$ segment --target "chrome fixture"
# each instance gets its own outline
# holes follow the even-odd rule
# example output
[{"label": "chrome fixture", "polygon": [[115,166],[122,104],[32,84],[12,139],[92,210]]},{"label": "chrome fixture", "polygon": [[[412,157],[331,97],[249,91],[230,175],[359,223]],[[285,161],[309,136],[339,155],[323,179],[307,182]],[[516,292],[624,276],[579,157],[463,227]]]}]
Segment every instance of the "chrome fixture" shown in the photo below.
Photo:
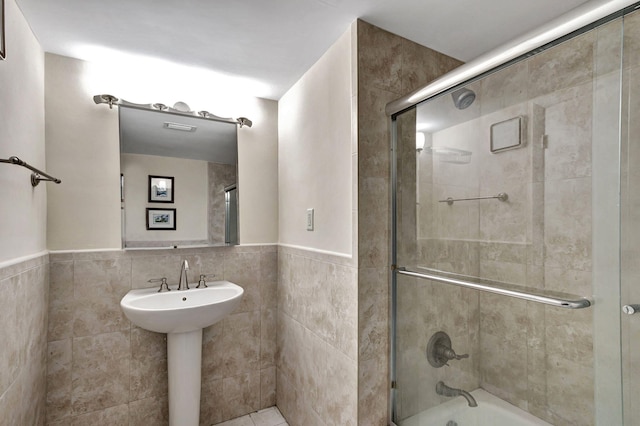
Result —
[{"label": "chrome fixture", "polygon": [[[177,290],[188,290],[189,288],[188,278],[187,273],[189,269],[189,265],[187,260],[185,259],[182,263],[181,268],[179,282]],[[183,284],[184,281],[184,286]]]},{"label": "chrome fixture", "polygon": [[608,1],[592,1],[584,3],[561,16],[548,22],[535,30],[528,32],[497,48],[486,53],[446,74],[427,85],[397,100],[388,103],[385,110],[388,115],[394,115],[469,80],[502,66],[506,66],[511,61],[536,49],[552,47],[558,40],[567,35],[584,28],[590,29],[589,25],[634,4],[638,0],[610,0]]},{"label": "chrome fixture", "polygon": [[477,403],[473,396],[468,392],[461,389],[453,388],[446,385],[443,381],[439,381],[436,385],[436,393],[441,396],[452,397],[463,396],[467,401],[469,407],[478,407]]},{"label": "chrome fixture", "polygon": [[161,277],[163,278],[153,279],[149,279],[148,282],[151,283],[157,282],[161,282],[158,292],[171,291],[171,290],[168,286],[167,280],[166,277]]},{"label": "chrome fixture", "polygon": [[469,354],[457,355],[452,348],[451,339],[445,332],[439,331],[432,336],[429,341],[426,352],[428,361],[430,365],[436,368],[439,368],[447,364],[448,360],[461,360],[469,357]]},{"label": "chrome fixture", "polygon": [[245,117],[240,117],[236,119],[219,117],[206,111],[198,111],[200,112],[191,111],[189,106],[183,102],[176,102],[172,108],[162,103],[144,104],[137,104],[121,99],[109,94],[101,94],[93,96],[94,103],[99,104],[108,104],[110,109],[114,106],[122,106],[144,110],[161,111],[171,113],[176,115],[193,116],[210,120],[222,122],[226,122],[239,125],[240,128],[245,127],[252,127],[252,121]]},{"label": "chrome fixture", "polygon": [[215,275],[213,274],[201,274],[199,278],[198,285],[197,284],[196,288],[206,288],[208,287],[206,283],[206,278],[211,277],[215,277]]},{"label": "chrome fixture", "polygon": [[460,110],[468,108],[474,101],[476,97],[475,92],[469,89],[465,88],[461,88],[451,93],[455,107]]},{"label": "chrome fixture", "polygon": [[588,299],[565,293],[546,290],[538,290],[510,284],[494,281],[453,274],[427,268],[419,268],[421,271],[412,271],[404,267],[395,266],[394,269],[398,274],[420,278],[429,280],[434,282],[458,286],[525,300],[570,309],[579,309],[586,308],[591,306],[591,301]]},{"label": "chrome fixture", "polygon": [[508,200],[508,194],[503,192],[500,193],[494,196],[475,197],[469,198],[464,198],[454,199],[450,197],[447,197],[449,198],[442,200],[437,201],[439,202],[445,202],[449,205],[451,205],[458,201],[484,200],[487,199],[497,199],[503,202]]},{"label": "chrome fixture", "polygon": [[625,305],[622,307],[622,311],[626,314],[628,315],[632,315],[640,312],[640,304],[632,304],[630,305]]},{"label": "chrome fixture", "polygon": [[[62,182],[60,179],[52,177],[52,176],[32,166],[15,156],[12,156],[8,159],[0,159],[0,163],[5,163],[12,164],[24,167],[32,171],[31,177],[30,178],[32,186],[35,187],[39,184],[40,181],[50,181],[59,184]],[[45,176],[44,178],[41,176]]]}]

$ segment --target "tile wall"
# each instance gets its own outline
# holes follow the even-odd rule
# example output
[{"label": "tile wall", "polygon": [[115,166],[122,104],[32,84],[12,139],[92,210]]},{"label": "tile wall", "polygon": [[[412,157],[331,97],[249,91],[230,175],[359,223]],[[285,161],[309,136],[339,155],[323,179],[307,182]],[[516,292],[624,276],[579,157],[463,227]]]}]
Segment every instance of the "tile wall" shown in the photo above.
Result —
[{"label": "tile wall", "polygon": [[358,119],[357,123],[358,135],[358,180],[357,185],[358,203],[358,418],[361,425],[381,426],[388,424],[388,400],[389,331],[390,199],[390,120],[385,111],[386,104],[415,90],[462,64],[457,60],[376,27],[363,21],[357,22]]},{"label": "tile wall", "polygon": [[49,260],[47,254],[12,265],[0,268],[0,322],[2,323],[0,355],[0,412],[2,416],[0,424],[13,425],[44,425],[45,416],[47,352],[46,333],[48,312],[47,307],[49,284]]},{"label": "tile wall", "polygon": [[278,254],[277,389],[277,403],[290,425],[357,425],[358,396],[357,333],[358,312],[357,304],[353,303],[357,297],[357,271],[351,258],[281,246]]},{"label": "tile wall", "polygon": [[187,259],[191,267],[191,281],[195,281],[200,273],[215,274],[216,278],[232,281],[243,287],[245,291],[240,307],[224,320],[204,330],[202,365],[201,425],[210,425],[275,405],[275,385],[277,252],[275,246],[247,246],[192,249],[52,253],[50,267],[51,279],[48,328],[46,425],[55,425],[168,424],[166,353],[166,335],[146,331],[131,324],[122,313],[118,302],[131,289],[149,287],[148,278],[168,277],[169,283],[177,283],[182,259]]}]

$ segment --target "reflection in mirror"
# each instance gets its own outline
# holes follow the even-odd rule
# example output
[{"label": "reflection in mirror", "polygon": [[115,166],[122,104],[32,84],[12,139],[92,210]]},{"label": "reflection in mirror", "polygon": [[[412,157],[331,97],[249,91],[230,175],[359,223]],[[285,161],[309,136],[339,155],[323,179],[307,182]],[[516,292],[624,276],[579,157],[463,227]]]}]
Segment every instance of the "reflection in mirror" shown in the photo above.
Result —
[{"label": "reflection in mirror", "polygon": [[[216,120],[191,114],[185,103],[178,103],[172,108],[155,105],[166,110],[156,110],[120,103],[119,109],[122,186],[123,193],[122,212],[123,224],[122,235],[124,248],[202,245],[238,245],[237,167],[237,123],[231,120]],[[148,216],[147,209],[175,209],[175,228],[147,225]],[[172,184],[171,192],[165,189],[170,179]],[[165,177],[165,181],[154,177]]]}]

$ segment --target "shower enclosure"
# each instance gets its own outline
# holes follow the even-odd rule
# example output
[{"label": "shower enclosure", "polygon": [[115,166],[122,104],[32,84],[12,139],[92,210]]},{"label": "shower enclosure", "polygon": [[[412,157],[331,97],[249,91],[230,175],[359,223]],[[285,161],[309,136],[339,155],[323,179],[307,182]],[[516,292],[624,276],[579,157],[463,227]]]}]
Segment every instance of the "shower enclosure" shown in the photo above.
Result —
[{"label": "shower enclosure", "polygon": [[[480,422],[468,423],[457,410],[447,412],[449,401],[458,401],[468,419],[483,408],[485,394],[540,423],[507,423],[512,424],[597,425],[639,425],[640,407],[636,400],[640,390],[640,314],[634,315],[633,303],[640,303],[640,125],[640,13],[629,1],[620,10],[546,44],[482,73],[432,91],[428,97],[392,113],[394,167],[393,294],[391,420],[399,426],[484,425]],[[467,391],[482,396],[477,408],[448,389]],[[495,417],[489,425],[502,424]]]}]

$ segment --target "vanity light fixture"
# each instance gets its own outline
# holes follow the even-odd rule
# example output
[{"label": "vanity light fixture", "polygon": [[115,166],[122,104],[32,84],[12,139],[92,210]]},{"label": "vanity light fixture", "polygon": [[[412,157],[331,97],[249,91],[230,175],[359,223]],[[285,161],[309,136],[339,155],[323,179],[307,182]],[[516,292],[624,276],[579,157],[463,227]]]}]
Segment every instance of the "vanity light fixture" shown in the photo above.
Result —
[{"label": "vanity light fixture", "polygon": [[171,122],[164,122],[164,128],[182,131],[192,132],[196,131],[197,127],[197,126]]}]

